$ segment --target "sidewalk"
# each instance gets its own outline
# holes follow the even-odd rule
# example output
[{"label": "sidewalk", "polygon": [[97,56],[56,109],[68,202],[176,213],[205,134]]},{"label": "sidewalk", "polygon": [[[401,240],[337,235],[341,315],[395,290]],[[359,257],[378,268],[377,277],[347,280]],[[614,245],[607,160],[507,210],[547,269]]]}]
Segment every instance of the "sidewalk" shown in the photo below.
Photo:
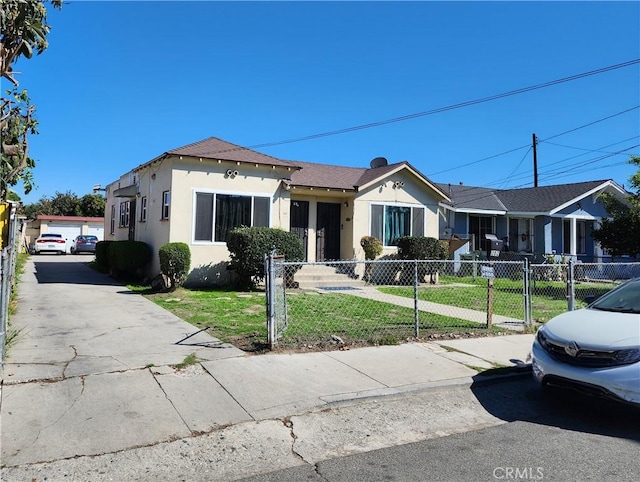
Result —
[{"label": "sidewalk", "polygon": [[[114,453],[192,437],[231,426],[253,427],[255,437],[269,437],[268,428],[274,419],[281,425],[292,416],[355,401],[391,395],[410,394],[447,385],[468,386],[479,379],[478,371],[503,366],[520,366],[526,362],[533,335],[521,335],[407,344],[318,353],[249,355],[202,332],[185,340],[197,329],[82,264],[88,258],[43,256],[31,258],[19,285],[19,310],[12,318],[12,328],[23,330],[11,348],[3,370],[1,445],[2,466],[8,468],[87,456]],[[180,370],[175,367],[193,353],[199,362]]]}]

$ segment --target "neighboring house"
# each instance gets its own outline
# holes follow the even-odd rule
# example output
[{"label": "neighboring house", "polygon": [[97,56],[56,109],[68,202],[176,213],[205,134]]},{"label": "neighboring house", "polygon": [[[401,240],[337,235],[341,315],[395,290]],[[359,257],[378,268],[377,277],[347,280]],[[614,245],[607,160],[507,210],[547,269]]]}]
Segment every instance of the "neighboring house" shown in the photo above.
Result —
[{"label": "neighboring house", "polygon": [[389,165],[384,158],[375,158],[367,169],[282,160],[211,137],[183,147],[171,150],[137,167],[106,187],[105,240],[140,240],[151,246],[154,257],[147,276],[159,274],[158,249],[167,242],[184,242],[190,246],[192,264],[188,284],[223,284],[228,282],[229,253],[226,246],[227,232],[238,226],[265,226],[284,229],[295,233],[302,239],[307,261],[365,259],[359,240],[366,235],[373,235],[384,241],[386,255],[395,252],[396,239],[406,235],[439,236],[439,205],[450,201],[447,193],[406,162]]},{"label": "neighboring house", "polygon": [[61,234],[67,241],[67,251],[68,253],[73,239],[79,235],[96,235],[100,241],[104,239],[104,227],[105,219],[101,217],[56,216],[54,215],[38,215],[35,220],[28,221],[25,232],[25,242],[27,246],[31,245],[40,234],[47,233],[54,233]]},{"label": "neighboring house", "polygon": [[610,258],[591,237],[591,233],[602,219],[609,217],[599,197],[603,193],[613,194],[622,201],[626,200],[627,192],[611,180],[585,182],[538,187],[502,190],[468,186],[439,184],[440,188],[449,195],[451,201],[442,203],[443,212],[442,237],[456,236],[470,241],[466,249],[488,251],[487,234],[492,234],[504,242],[505,250],[523,255],[530,255],[539,262],[543,256],[551,254],[585,262],[598,262]]}]

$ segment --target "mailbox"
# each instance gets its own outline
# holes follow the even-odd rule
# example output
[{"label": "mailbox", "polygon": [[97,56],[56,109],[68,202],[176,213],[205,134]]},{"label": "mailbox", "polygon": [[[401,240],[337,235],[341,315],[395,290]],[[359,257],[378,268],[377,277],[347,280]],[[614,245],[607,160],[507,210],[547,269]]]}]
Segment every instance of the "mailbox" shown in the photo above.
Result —
[{"label": "mailbox", "polygon": [[485,237],[488,242],[487,256],[489,259],[494,258],[498,258],[503,249],[504,245],[503,240],[499,239],[493,234],[485,234]]}]

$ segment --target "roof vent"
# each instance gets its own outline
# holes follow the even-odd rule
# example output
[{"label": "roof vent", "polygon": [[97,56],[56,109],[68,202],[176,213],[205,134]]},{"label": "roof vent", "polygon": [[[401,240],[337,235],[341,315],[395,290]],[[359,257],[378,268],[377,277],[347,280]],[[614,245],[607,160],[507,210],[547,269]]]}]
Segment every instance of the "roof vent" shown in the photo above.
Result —
[{"label": "roof vent", "polygon": [[382,157],[375,157],[370,163],[370,167],[372,168],[376,168],[383,167],[388,165],[388,162],[386,158]]}]

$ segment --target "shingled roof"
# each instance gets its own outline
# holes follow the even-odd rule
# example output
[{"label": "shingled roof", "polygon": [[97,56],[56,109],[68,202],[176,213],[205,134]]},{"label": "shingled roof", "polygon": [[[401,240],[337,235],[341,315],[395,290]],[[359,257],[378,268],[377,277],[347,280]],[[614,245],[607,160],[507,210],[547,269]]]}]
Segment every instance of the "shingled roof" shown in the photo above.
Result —
[{"label": "shingled roof", "polygon": [[495,190],[487,188],[455,185],[451,186],[440,184],[441,189],[450,193],[452,207],[457,210],[495,210],[509,212],[549,213],[581,197],[598,190],[611,183],[609,179],[538,187]]},{"label": "shingled roof", "polygon": [[447,184],[438,184],[441,190],[448,194],[452,201],[450,204],[458,210],[472,210],[495,211],[506,211],[506,207],[502,203],[494,190],[488,188],[467,186],[463,185]]},{"label": "shingled roof", "polygon": [[250,149],[225,141],[215,137],[210,137],[203,140],[167,151],[150,162],[152,162],[168,155],[187,156],[199,158],[240,162],[264,165],[290,167],[296,167],[292,162],[280,159],[254,151]]}]

